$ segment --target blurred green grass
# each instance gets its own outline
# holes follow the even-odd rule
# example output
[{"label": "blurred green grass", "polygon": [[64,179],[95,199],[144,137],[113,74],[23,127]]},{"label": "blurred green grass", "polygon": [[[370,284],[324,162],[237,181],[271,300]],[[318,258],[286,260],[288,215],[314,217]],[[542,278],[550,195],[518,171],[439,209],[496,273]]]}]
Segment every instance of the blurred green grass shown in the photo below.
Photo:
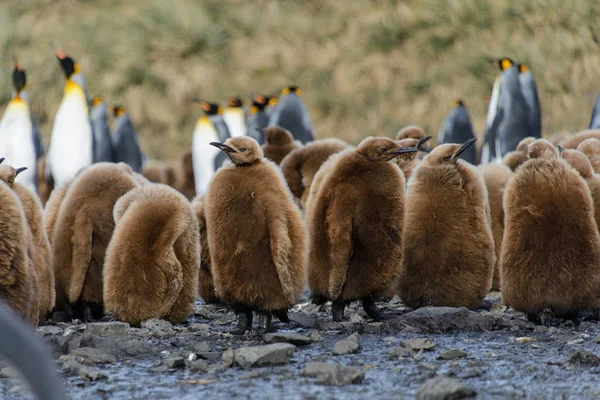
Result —
[{"label": "blurred green grass", "polygon": [[336,136],[355,143],[367,135],[393,135],[402,126],[416,122],[434,135],[456,96],[466,100],[477,132],[483,133],[487,100],[497,70],[486,63],[487,56],[509,56],[530,66],[537,80],[543,109],[544,136],[561,130],[576,131],[586,128],[593,103],[600,87],[600,3],[583,0],[405,0],[308,1],[288,0],[130,0],[126,2],[114,0],[5,0],[0,7],[0,88],[0,104],[5,105],[10,98],[11,52],[27,70],[32,107],[40,121],[43,134],[47,140],[62,94],[63,80],[61,70],[48,45],[51,40],[82,64],[90,95],[102,94],[108,102],[126,104],[139,131],[143,149],[153,158],[173,158],[190,147],[194,123],[202,111],[188,100],[195,95],[219,102],[232,95],[246,96],[248,92],[277,93],[284,84],[293,83],[303,88],[317,137]]}]

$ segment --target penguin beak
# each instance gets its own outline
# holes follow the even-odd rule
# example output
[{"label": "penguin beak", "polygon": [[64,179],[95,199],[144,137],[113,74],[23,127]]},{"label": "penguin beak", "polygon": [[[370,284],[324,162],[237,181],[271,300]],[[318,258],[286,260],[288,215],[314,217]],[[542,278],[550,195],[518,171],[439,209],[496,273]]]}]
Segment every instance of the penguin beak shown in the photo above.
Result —
[{"label": "penguin beak", "polygon": [[408,147],[404,148],[401,148],[397,150],[387,153],[394,156],[398,156],[402,154],[413,153],[419,151],[419,149],[417,148],[413,148]]},{"label": "penguin beak", "polygon": [[419,141],[416,146],[417,149],[426,153],[430,153],[431,151],[432,150],[423,146],[425,143],[431,139],[431,136],[426,136],[419,140]]},{"label": "penguin beak", "polygon": [[226,153],[237,153],[237,151],[232,148],[228,146],[223,143],[217,142],[210,142],[209,144],[213,146],[218,148]]},{"label": "penguin beak", "polygon": [[488,57],[488,62],[495,65],[499,65],[499,59],[497,58],[492,57]]},{"label": "penguin beak", "polygon": [[3,157],[1,158],[0,159],[0,164],[6,159]]},{"label": "penguin beak", "polygon": [[15,177],[19,175],[22,172],[28,169],[26,168],[28,167],[20,167],[22,168],[18,168],[15,173]]},{"label": "penguin beak", "polygon": [[458,158],[467,148],[474,144],[477,139],[475,138],[473,138],[462,144],[459,148],[454,154],[451,159],[454,160]]},{"label": "penguin beak", "polygon": [[558,145],[557,144],[558,151],[559,149],[559,153],[562,157],[563,151],[564,153],[564,148],[562,146]]}]

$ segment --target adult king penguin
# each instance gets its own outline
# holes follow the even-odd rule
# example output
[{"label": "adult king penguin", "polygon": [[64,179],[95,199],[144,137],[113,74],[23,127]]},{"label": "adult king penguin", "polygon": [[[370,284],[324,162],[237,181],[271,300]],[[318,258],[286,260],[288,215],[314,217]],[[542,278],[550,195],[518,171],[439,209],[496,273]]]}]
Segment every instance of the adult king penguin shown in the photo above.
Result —
[{"label": "adult king penguin", "polygon": [[59,61],[66,78],[63,98],[56,115],[46,158],[46,176],[51,175],[57,187],[74,176],[79,170],[92,164],[94,142],[85,89],[85,83],[78,64],[71,58],[58,49],[53,50]]},{"label": "adult king penguin", "polygon": [[36,172],[37,158],[36,143],[37,129],[34,129],[34,124],[31,117],[26,89],[26,73],[15,60],[12,75],[12,81],[14,89],[13,96],[6,109],[3,117],[0,123],[0,154],[12,165],[18,165],[28,168],[17,177],[16,181],[22,184],[32,191],[36,192]]},{"label": "adult king penguin", "polygon": [[532,136],[536,138],[541,138],[541,108],[538,96],[538,92],[536,83],[532,73],[524,64],[518,64],[519,74],[519,81],[524,99],[528,107],[529,115],[529,120]]},{"label": "adult king penguin", "polygon": [[498,110],[498,102],[500,91],[500,84],[504,71],[511,67],[514,62],[510,59],[505,57],[501,59],[491,58],[488,60],[499,67],[501,72],[496,78],[494,82],[490,99],[486,121],[486,130],[482,147],[480,161],[483,164],[488,163],[494,160],[501,160],[500,152],[497,140],[497,125],[494,125],[495,118]]},{"label": "adult king penguin", "polygon": [[94,139],[94,143],[93,162],[115,162],[115,157],[114,150],[112,145],[108,121],[108,113],[106,104],[100,96],[94,96],[92,100],[91,120]]},{"label": "adult king penguin", "polygon": [[290,131],[295,139],[304,144],[314,140],[311,128],[311,120],[307,109],[300,97],[302,92],[300,88],[296,86],[287,86],[282,91],[281,97],[276,105],[273,109],[270,114],[269,126],[279,126]]},{"label": "adult king penguin", "polygon": [[228,107],[225,108],[223,112],[223,118],[229,130],[231,137],[245,136],[247,132],[246,118],[245,113],[243,108],[243,101],[238,97],[233,97],[228,100]]},{"label": "adult king penguin", "polygon": [[593,109],[590,123],[589,128],[591,130],[600,129],[600,95],[598,95]]},{"label": "adult king penguin", "polygon": [[131,122],[129,115],[122,106],[118,105],[113,108],[115,119],[111,136],[112,146],[115,152],[115,162],[123,162],[129,165],[134,172],[141,172],[142,166],[142,153],[139,146],[137,133]]},{"label": "adult king penguin", "polygon": [[269,117],[266,110],[269,101],[267,96],[255,93],[250,95],[252,105],[249,110],[247,120],[247,135],[257,140],[260,146],[265,143],[263,130],[268,126],[269,121]]},{"label": "adult king penguin", "polygon": [[[444,122],[438,136],[438,144],[455,143],[463,143],[475,137],[470,117],[464,103],[460,98],[455,101],[455,108],[449,113]],[[472,164],[476,165],[476,150],[475,146],[469,146],[459,157]]]}]

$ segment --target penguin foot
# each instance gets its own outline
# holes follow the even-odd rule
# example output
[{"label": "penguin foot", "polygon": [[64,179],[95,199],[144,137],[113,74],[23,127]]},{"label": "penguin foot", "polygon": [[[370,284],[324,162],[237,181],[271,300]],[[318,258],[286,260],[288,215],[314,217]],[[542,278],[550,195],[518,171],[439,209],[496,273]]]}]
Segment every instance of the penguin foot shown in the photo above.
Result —
[{"label": "penguin foot", "polygon": [[270,313],[260,313],[258,317],[258,325],[257,334],[262,335],[269,332],[273,331],[272,326],[272,317]]},{"label": "penguin foot", "polygon": [[332,314],[333,321],[337,322],[341,321],[344,315],[344,311],[345,305],[343,302],[333,301],[331,306]]},{"label": "penguin foot", "polygon": [[238,320],[237,327],[229,332],[234,335],[243,335],[247,331],[252,329],[252,319],[253,321],[252,311],[244,311],[240,312],[237,312]]},{"label": "penguin foot", "polygon": [[378,322],[382,322],[390,319],[394,317],[383,314],[377,307],[374,300],[371,298],[366,298],[362,300],[362,305],[364,310],[369,317],[374,320]]},{"label": "penguin foot", "polygon": [[489,300],[485,299],[483,299],[478,307],[477,307],[475,311],[481,311],[479,310],[489,311],[491,308],[493,303]]}]

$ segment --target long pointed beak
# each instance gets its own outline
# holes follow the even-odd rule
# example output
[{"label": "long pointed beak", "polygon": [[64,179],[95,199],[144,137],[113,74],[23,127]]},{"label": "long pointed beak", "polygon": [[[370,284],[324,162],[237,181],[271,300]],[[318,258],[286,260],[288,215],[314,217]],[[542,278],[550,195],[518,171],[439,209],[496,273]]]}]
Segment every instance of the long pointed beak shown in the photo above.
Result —
[{"label": "long pointed beak", "polygon": [[494,57],[488,57],[487,60],[490,63],[497,65],[499,64],[499,59]]},{"label": "long pointed beak", "polygon": [[419,149],[418,148],[404,147],[406,148],[401,148],[397,150],[393,151],[387,154],[395,155],[395,156],[403,154],[412,153],[419,151]]},{"label": "long pointed beak", "polygon": [[417,149],[426,153],[430,153],[431,151],[432,150],[422,146],[433,137],[429,136],[426,136],[419,140],[419,141],[416,146]]},{"label": "long pointed beak", "polygon": [[558,151],[559,149],[559,153],[561,156],[564,151],[564,148],[562,146],[558,145],[557,144]]},{"label": "long pointed beak", "polygon": [[475,143],[477,139],[476,138],[472,138],[461,145],[460,147],[455,153],[452,157],[452,159],[456,159],[469,147]]},{"label": "long pointed beak", "polygon": [[223,143],[217,142],[210,142],[209,144],[220,149],[221,150],[227,153],[237,153],[237,151],[232,148],[228,146]]},{"label": "long pointed beak", "polygon": [[26,168],[28,167],[23,167],[16,169],[15,177],[16,176],[17,176],[22,172],[28,169]]},{"label": "long pointed beak", "polygon": [[3,157],[1,158],[0,159],[0,164],[6,159]]},{"label": "long pointed beak", "polygon": [[195,103],[200,103],[202,101],[199,97],[195,96],[192,98],[192,102]]}]

